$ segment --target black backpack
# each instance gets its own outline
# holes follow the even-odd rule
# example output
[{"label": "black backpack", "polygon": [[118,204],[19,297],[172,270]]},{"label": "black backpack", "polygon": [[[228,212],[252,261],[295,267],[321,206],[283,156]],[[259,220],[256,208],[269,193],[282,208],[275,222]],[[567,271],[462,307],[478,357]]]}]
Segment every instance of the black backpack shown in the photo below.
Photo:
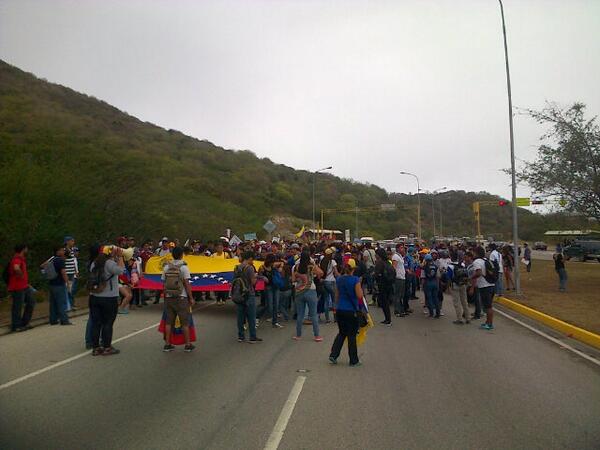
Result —
[{"label": "black backpack", "polygon": [[498,280],[499,274],[499,265],[497,261],[493,261],[493,262],[486,258],[484,258],[485,265],[485,269],[486,273],[484,279],[489,283],[495,284]]},{"label": "black backpack", "polygon": [[382,276],[383,279],[386,283],[391,284],[395,282],[396,276],[396,272],[394,268],[391,263],[390,263],[386,261],[384,263],[384,268]]},{"label": "black backpack", "polygon": [[107,279],[104,278],[105,270],[105,265],[108,259],[108,255],[101,254],[94,260],[93,265],[94,263],[93,269],[90,270],[86,285],[87,290],[91,294],[96,294],[100,293],[104,291],[108,282],[112,283],[111,278],[112,280],[113,276],[111,276]]},{"label": "black backpack", "polygon": [[469,280],[467,269],[456,264],[454,267],[453,273],[453,277],[452,279],[453,283],[460,285],[464,285],[468,283],[468,278]]}]

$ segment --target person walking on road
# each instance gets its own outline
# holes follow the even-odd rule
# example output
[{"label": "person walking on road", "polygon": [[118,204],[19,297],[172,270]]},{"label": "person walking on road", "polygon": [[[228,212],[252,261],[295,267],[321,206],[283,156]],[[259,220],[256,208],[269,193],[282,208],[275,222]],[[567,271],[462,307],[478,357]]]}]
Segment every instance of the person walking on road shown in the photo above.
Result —
[{"label": "person walking on road", "polygon": [[467,299],[467,286],[469,282],[469,278],[467,270],[464,263],[457,260],[451,262],[450,268],[452,273],[451,286],[451,293],[453,301],[453,305],[456,313],[456,320],[452,323],[459,325],[470,323],[470,314]]},{"label": "person walking on road", "polygon": [[64,240],[65,244],[65,269],[68,277],[67,292],[68,298],[67,311],[76,310],[75,299],[76,292],[77,292],[79,272],[77,255],[78,257],[78,249],[75,245],[75,239],[71,236],[65,236]]},{"label": "person walking on road", "polygon": [[257,276],[253,263],[255,255],[253,251],[244,251],[241,255],[241,261],[240,265],[236,266],[235,273],[239,273],[247,290],[245,294],[245,301],[236,304],[237,314],[238,342],[242,343],[246,342],[244,326],[245,321],[248,325],[249,337],[248,343],[253,344],[262,342],[262,339],[257,337],[256,330],[256,300],[255,287]]},{"label": "person walking on road", "polygon": [[559,289],[562,293],[566,291],[567,275],[564,259],[562,253],[558,253],[554,255],[555,270],[558,275],[559,279]]},{"label": "person walking on road", "polygon": [[354,271],[356,267],[356,263],[353,259],[349,259],[343,269],[343,275],[339,276],[336,281],[336,317],[339,331],[333,343],[330,354],[329,360],[332,364],[336,364],[345,340],[347,339],[348,345],[348,351],[351,368],[361,365],[358,357],[357,348],[357,337],[359,330],[359,322],[358,315],[366,311],[362,300],[364,295],[362,290],[360,278],[354,275]]},{"label": "person walking on road", "polygon": [[378,294],[378,300],[384,314],[384,321],[379,322],[384,325],[391,326],[390,300],[392,296],[394,284],[396,277],[396,272],[388,258],[386,251],[382,248],[377,248],[376,253],[375,278],[377,282]]},{"label": "person walking on road", "polygon": [[163,352],[170,352],[174,350],[175,346],[171,344],[171,334],[175,326],[176,319],[178,316],[184,336],[185,343],[184,352],[192,352],[196,347],[190,342],[190,331],[189,326],[190,322],[191,308],[194,302],[190,284],[191,274],[189,268],[183,259],[183,248],[179,247],[175,247],[172,251],[173,260],[164,266],[163,270],[162,279],[164,283],[164,294],[165,298],[164,305],[166,318],[165,322],[165,344],[163,348]]},{"label": "person walking on road", "polygon": [[503,287],[504,267],[502,254],[497,250],[497,245],[494,243],[490,243],[489,247],[491,251],[489,259],[491,263],[497,265],[498,271],[498,276],[497,280],[495,284],[495,295],[503,295]]},{"label": "person walking on road", "polygon": [[401,243],[396,246],[396,252],[391,256],[393,266],[396,272],[396,277],[393,290],[394,294],[394,315],[397,317],[403,317],[408,315],[408,308],[404,299],[405,297],[405,291],[406,275],[404,257],[404,247]]},{"label": "person walking on road", "polygon": [[92,326],[92,355],[96,356],[101,355],[107,356],[120,353],[120,351],[112,346],[113,325],[117,316],[119,300],[119,289],[117,277],[123,273],[125,264],[121,248],[114,246],[110,257],[101,251],[90,266],[90,272],[88,282],[88,288],[92,293],[89,298],[89,303]]},{"label": "person walking on road", "polygon": [[14,251],[14,255],[10,261],[6,271],[8,277],[7,284],[7,289],[12,298],[11,321],[11,331],[25,331],[32,328],[29,324],[33,313],[35,302],[33,296],[34,290],[29,283],[26,262],[26,256],[29,248],[24,244],[15,245]]},{"label": "person walking on road", "polygon": [[339,275],[338,268],[338,262],[333,257],[334,249],[330,248],[326,248],[325,254],[320,263],[320,267],[324,274],[322,294],[323,298],[323,309],[326,323],[331,323],[330,312],[332,310],[336,289],[336,279]]},{"label": "person walking on road", "polygon": [[494,330],[493,319],[493,300],[495,288],[495,283],[486,279],[492,274],[488,274],[491,263],[485,259],[485,250],[482,246],[475,247],[475,254],[476,258],[473,263],[474,272],[471,281],[472,281],[471,290],[476,289],[478,290],[482,306],[486,312],[486,322],[481,324],[481,328],[487,330]]},{"label": "person walking on road", "polygon": [[50,302],[49,321],[51,325],[55,325],[59,323],[62,325],[73,325],[69,320],[66,310],[67,308],[67,289],[68,277],[66,273],[64,253],[65,251],[63,246],[57,246],[54,250],[54,257],[44,263],[43,266],[52,265],[56,276],[49,280]]},{"label": "person walking on road", "polygon": [[431,254],[425,254],[423,269],[424,277],[424,289],[426,304],[430,317],[440,318],[439,286],[439,270]]},{"label": "person walking on road", "polygon": [[301,254],[299,262],[294,266],[292,274],[292,281],[296,287],[295,291],[296,295],[295,301],[296,307],[296,335],[292,338],[295,340],[300,340],[302,335],[302,328],[306,309],[308,306],[309,316],[312,323],[314,338],[315,342],[322,342],[323,338],[319,335],[319,325],[317,311],[317,307],[318,301],[316,287],[314,280],[315,276],[320,278],[324,275],[322,270],[317,266],[311,258],[308,250],[304,250]]}]

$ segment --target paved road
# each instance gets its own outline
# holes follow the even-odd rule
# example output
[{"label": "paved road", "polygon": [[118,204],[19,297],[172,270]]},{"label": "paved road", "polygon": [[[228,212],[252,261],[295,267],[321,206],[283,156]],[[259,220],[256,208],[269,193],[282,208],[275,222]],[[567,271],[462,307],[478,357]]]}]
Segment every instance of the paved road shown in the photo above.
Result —
[{"label": "paved road", "polygon": [[[292,325],[280,330],[263,327],[259,330],[265,342],[259,345],[237,344],[232,306],[205,306],[194,314],[201,335],[196,353],[161,353],[161,337],[152,327],[116,344],[123,352],[115,357],[82,357],[4,389],[0,388],[0,448],[5,449],[263,449],[298,377],[307,376],[279,449],[598,449],[600,445],[600,368],[505,318],[497,317],[497,330],[489,334],[473,326],[453,326],[450,299],[445,300],[446,317],[436,321],[423,316],[415,300],[413,317],[396,319],[392,328],[378,326],[370,331],[367,343],[359,349],[364,366],[349,369],[345,353],[336,367],[327,363],[328,349],[335,333],[335,325],[322,325],[325,343],[291,341]],[[74,327],[40,327],[25,333],[0,338],[0,385],[81,353],[85,318],[76,318]],[[157,323],[161,310],[153,308],[118,317],[115,337],[123,337]]]}]

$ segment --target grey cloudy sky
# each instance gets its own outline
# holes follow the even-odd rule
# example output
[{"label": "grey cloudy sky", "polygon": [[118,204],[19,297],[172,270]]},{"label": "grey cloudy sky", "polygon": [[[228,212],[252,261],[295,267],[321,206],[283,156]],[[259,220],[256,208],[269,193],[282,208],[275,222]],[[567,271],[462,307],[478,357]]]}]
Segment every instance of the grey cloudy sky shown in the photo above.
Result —
[{"label": "grey cloudy sky", "polygon": [[[491,192],[510,196],[509,179],[498,170],[510,166],[504,61],[499,9],[497,0],[293,1],[220,1],[0,0],[0,58],[36,75],[102,99],[137,117],[232,149],[246,149],[292,167],[313,170],[332,164],[336,175],[373,183],[395,192],[415,192],[414,179],[397,175],[401,169],[419,174],[423,189],[449,188]],[[600,0],[505,0],[515,107],[541,108],[547,99],[566,105],[577,100],[587,103],[589,114],[600,114]],[[517,158],[532,159],[543,129],[526,117],[515,116]],[[518,194],[526,196],[530,191],[522,186]]]}]

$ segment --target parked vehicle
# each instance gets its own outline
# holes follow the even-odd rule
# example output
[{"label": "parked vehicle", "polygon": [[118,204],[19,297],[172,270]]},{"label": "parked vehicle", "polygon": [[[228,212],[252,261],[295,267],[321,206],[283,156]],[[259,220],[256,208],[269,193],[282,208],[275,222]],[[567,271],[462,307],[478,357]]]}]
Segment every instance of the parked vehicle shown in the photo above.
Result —
[{"label": "parked vehicle", "polygon": [[548,247],[549,246],[545,243],[540,241],[541,242],[535,242],[532,249],[537,250],[547,251]]},{"label": "parked vehicle", "polygon": [[563,251],[566,260],[573,258],[583,261],[597,259],[600,263],[600,241],[596,240],[575,240],[572,244],[565,247]]}]

